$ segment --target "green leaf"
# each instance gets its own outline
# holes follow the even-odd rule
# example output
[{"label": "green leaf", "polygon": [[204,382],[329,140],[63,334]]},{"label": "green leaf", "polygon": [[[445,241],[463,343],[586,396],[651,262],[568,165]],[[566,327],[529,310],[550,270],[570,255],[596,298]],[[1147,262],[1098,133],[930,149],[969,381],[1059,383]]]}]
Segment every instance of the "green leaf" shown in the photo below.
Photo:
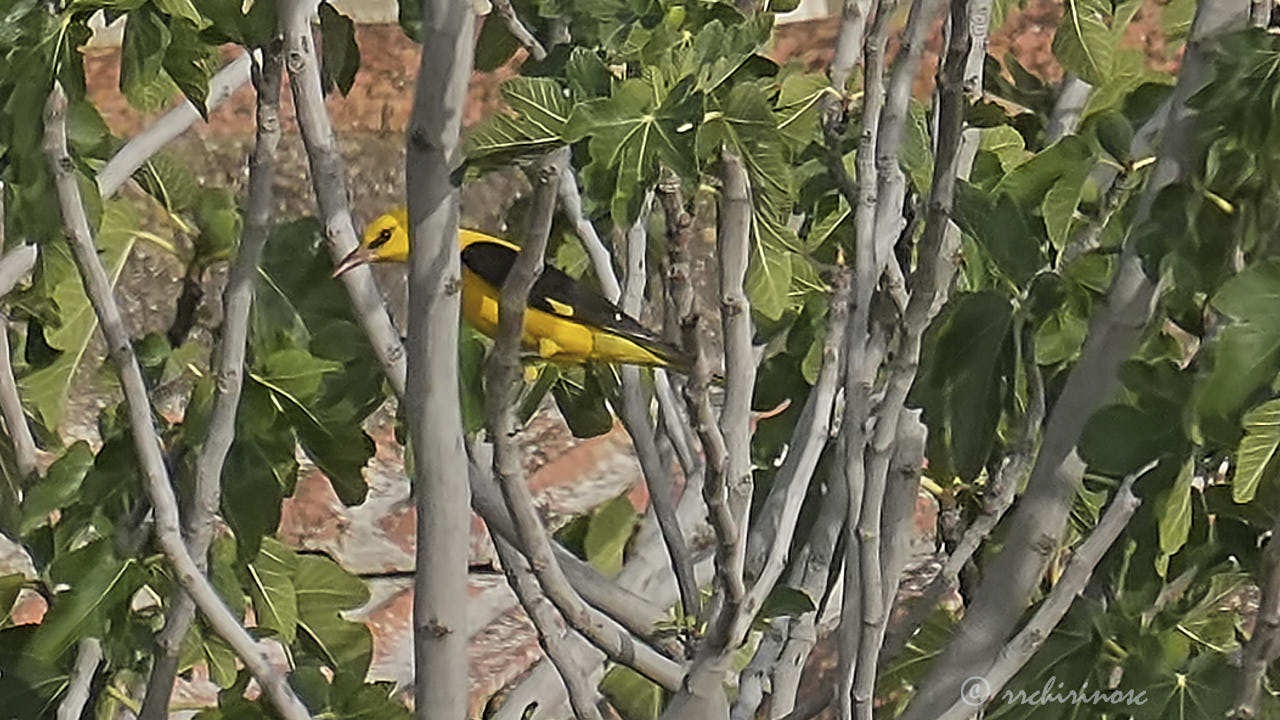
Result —
[{"label": "green leaf", "polygon": [[1006,298],[993,291],[954,295],[927,330],[928,358],[910,398],[912,406],[923,408],[925,421],[929,429],[929,459],[931,466],[939,466],[939,472],[951,473],[966,481],[975,478],[984,467],[994,441],[1005,389],[1003,363],[1012,321],[1012,307]]},{"label": "green leaf", "polygon": [[586,560],[607,577],[616,577],[622,568],[625,548],[635,528],[637,513],[625,493],[602,505],[594,511],[588,524],[583,544]]},{"label": "green leaf", "polygon": [[1147,462],[1179,449],[1182,438],[1181,428],[1175,425],[1170,426],[1167,412],[1150,412],[1128,405],[1115,404],[1104,407],[1094,414],[1085,428],[1080,445],[1080,453],[1092,469],[1118,477],[1134,472]]},{"label": "green leaf", "polygon": [[547,394],[559,378],[559,370],[557,366],[551,363],[546,363],[539,368],[536,380],[522,395],[517,412],[517,419],[521,426],[526,425],[538,410]]},{"label": "green leaf", "polygon": [[322,85],[326,94],[336,87],[345,97],[351,90],[361,63],[360,51],[355,39],[354,25],[351,19],[338,11],[327,1],[319,4],[319,16],[322,39],[321,70]]},{"label": "green leaf", "polygon": [[576,103],[608,96],[612,86],[612,76],[607,66],[597,53],[584,47],[574,46],[565,65],[566,80]]},{"label": "green leaf", "polygon": [[1074,358],[1081,348],[1088,330],[1088,325],[1086,321],[1072,313],[1065,307],[1046,318],[1036,332],[1034,344],[1036,362],[1040,365],[1051,365]]},{"label": "green leaf", "polygon": [[581,367],[563,368],[559,379],[553,387],[552,393],[560,412],[574,437],[581,438],[591,438],[606,433],[613,428],[613,418],[605,404],[603,391],[597,379],[591,371]]},{"label": "green leaf", "polygon": [[1078,170],[1081,164],[1093,164],[1093,154],[1085,140],[1075,135],[1068,135],[1053,145],[1037,153],[1015,167],[995,187],[996,193],[1006,193],[1021,207],[1027,209],[1038,207],[1046,193],[1063,177]]},{"label": "green leaf", "polygon": [[191,0],[153,0],[156,6],[163,12],[168,15],[182,18],[190,22],[198,28],[202,28],[208,25],[209,21],[203,17]]},{"label": "green leaf", "polygon": [[753,244],[753,251],[750,258],[745,284],[752,310],[772,320],[778,320],[787,308],[792,275],[791,256],[787,251],[757,239]]},{"label": "green leaf", "polygon": [[483,160],[487,163],[504,164],[515,158],[542,152],[560,144],[573,105],[564,87],[556,79],[543,77],[516,77],[502,84],[500,91],[505,102],[514,114],[501,112],[495,113],[471,130],[465,144],[468,162]]},{"label": "green leaf", "polygon": [[1280,316],[1274,311],[1280,304],[1280,260],[1273,259],[1254,264],[1225,283],[1211,299],[1212,307],[1233,320],[1211,346],[1212,368],[1199,393],[1199,410],[1204,416],[1229,418],[1242,411],[1253,394],[1271,382],[1280,368]]},{"label": "green leaf", "polygon": [[1236,468],[1232,481],[1232,497],[1236,503],[1248,503],[1252,501],[1261,482],[1275,477],[1276,470],[1274,459],[1280,447],[1280,398],[1262,403],[1252,408],[1243,415],[1242,422],[1245,434],[1238,447]]},{"label": "green leaf", "polygon": [[820,140],[819,112],[822,99],[830,92],[830,83],[824,76],[816,74],[795,74],[784,79],[780,88],[775,110],[778,130],[787,141],[793,153],[799,153],[809,145]]},{"label": "green leaf", "polygon": [[482,335],[468,325],[461,324],[459,336],[459,380],[463,423],[465,432],[469,434],[482,430],[486,424],[484,386],[483,382],[486,345]]},{"label": "green leaf", "polygon": [[28,490],[22,506],[23,518],[20,528],[20,534],[25,535],[34,529],[49,522],[49,514],[77,502],[81,484],[94,462],[95,456],[86,442],[78,441],[65,451],[49,468],[44,477]]},{"label": "green leaf", "polygon": [[289,348],[272,353],[263,360],[260,372],[255,374],[255,379],[269,389],[285,397],[291,403],[302,405],[318,393],[322,382],[326,374],[339,371],[343,368],[340,363],[316,357],[305,350],[294,348]]},{"label": "green leaf", "polygon": [[563,141],[573,143],[589,138],[588,146],[591,163],[583,169],[583,182],[595,199],[607,200],[615,227],[629,227],[637,218],[646,189],[656,182],[659,162],[669,166],[682,176],[690,176],[693,165],[693,128],[701,109],[700,95],[694,92],[692,78],[687,78],[669,91],[659,78],[651,76],[643,79],[628,79],[618,85],[609,98],[580,103],[573,108],[563,129]]},{"label": "green leaf", "polygon": [[240,238],[242,222],[234,194],[226,189],[202,188],[196,206],[196,223],[200,231],[193,242],[196,254],[196,261],[202,266],[207,266],[215,262],[228,259]]},{"label": "green leaf", "polygon": [[[18,379],[21,395],[46,429],[59,427],[73,378],[97,326],[97,318],[86,296],[68,246],[63,242],[42,243],[32,292],[53,301],[57,309],[58,325],[44,328],[44,339],[48,346],[59,353],[51,363],[31,370]],[[96,239],[100,258],[113,284],[118,280],[135,239],[132,231],[137,222],[129,205],[123,201],[110,201],[105,204],[101,231]]]},{"label": "green leaf", "polygon": [[282,421],[269,393],[255,382],[245,385],[237,418],[237,432],[223,472],[222,514],[235,534],[239,557],[242,562],[248,562],[257,556],[262,538],[275,532],[279,525],[282,499],[292,491],[298,470],[295,439],[287,423]]},{"label": "green leaf", "polygon": [[1103,149],[1119,163],[1126,164],[1130,161],[1130,148],[1133,141],[1133,128],[1128,119],[1119,111],[1113,110],[1099,114],[1092,124],[1099,142]]},{"label": "green leaf", "polygon": [[298,601],[293,581],[293,574],[299,563],[299,559],[292,549],[272,537],[263,537],[256,559],[247,566],[249,594],[252,600],[258,627],[274,633],[286,647],[291,645],[296,636],[299,619]]},{"label": "green leaf", "polygon": [[134,107],[144,111],[157,109],[168,98],[156,97],[168,93],[158,93],[156,87],[160,81],[166,52],[172,36],[168,27],[161,16],[149,5],[145,5],[129,13],[123,37],[121,53],[120,89]]},{"label": "green leaf", "polygon": [[1159,546],[1164,555],[1174,555],[1186,544],[1191,527],[1192,513],[1192,494],[1193,461],[1184,463],[1173,486],[1160,495],[1157,501],[1157,511],[1159,535]]},{"label": "green leaf", "polygon": [[51,661],[59,657],[81,637],[102,633],[109,614],[126,605],[143,580],[145,575],[135,561],[117,558],[110,540],[102,539],[73,552],[74,557],[63,558],[60,580],[70,585],[70,589],[58,594],[31,641],[28,652],[37,657]]},{"label": "green leaf", "polygon": [[1041,207],[1044,222],[1050,243],[1059,250],[1066,246],[1068,239],[1068,233],[1076,216],[1076,212],[1092,170],[1090,164],[1080,164],[1059,178],[1045,194]]},{"label": "green leaf", "polygon": [[185,20],[174,20],[170,25],[172,37],[165,54],[163,65],[164,71],[199,111],[202,117],[207,120],[206,102],[210,80],[218,69],[219,57],[215,50],[203,41],[196,26]]},{"label": "green leaf", "polygon": [[203,194],[199,183],[187,162],[173,153],[162,151],[154,155],[134,173],[133,177],[145,191],[153,197],[167,210],[172,213],[183,213],[196,207]]},{"label": "green leaf", "polygon": [[1053,40],[1052,51],[1066,70],[1075,74],[1085,81],[1096,86],[1105,83],[1110,74],[1114,44],[1106,18],[1111,8],[1102,0],[1065,0],[1063,17]]},{"label": "green leaf", "polygon": [[507,63],[521,46],[520,42],[509,31],[506,24],[494,13],[486,18],[476,41],[475,48],[474,69],[483,72],[492,72]]},{"label": "green leaf", "polygon": [[664,705],[664,693],[661,687],[627,667],[615,666],[607,672],[600,685],[600,690],[624,720],[658,720],[662,713]]},{"label": "green leaf", "polygon": [[328,558],[312,555],[300,556],[293,582],[297,590],[300,636],[306,645],[313,647],[321,658],[335,671],[342,671],[363,678],[368,669],[372,654],[372,637],[368,628],[361,623],[347,621],[341,617],[340,612],[358,607],[368,602],[368,589],[360,579],[348,573]]},{"label": "green leaf", "polygon": [[27,584],[26,578],[20,573],[10,573],[0,577],[0,628],[7,626],[12,618],[12,612],[21,591]]},{"label": "green leaf", "polygon": [[1017,285],[1025,284],[1046,263],[1040,244],[1041,230],[1033,224],[1034,219],[1028,216],[1009,195],[999,194],[991,197],[973,185],[962,181],[958,184],[956,202],[956,223],[968,234],[976,240],[983,250],[1006,276]]}]

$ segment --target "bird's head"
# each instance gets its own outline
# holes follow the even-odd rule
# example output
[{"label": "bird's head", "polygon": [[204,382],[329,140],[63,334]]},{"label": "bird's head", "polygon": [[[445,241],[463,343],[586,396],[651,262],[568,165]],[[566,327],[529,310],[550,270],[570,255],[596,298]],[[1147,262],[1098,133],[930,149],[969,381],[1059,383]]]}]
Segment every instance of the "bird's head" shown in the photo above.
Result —
[{"label": "bird's head", "polygon": [[403,208],[398,208],[380,216],[366,226],[359,246],[345,257],[333,271],[333,277],[337,277],[357,266],[378,262],[407,262],[410,250],[407,211]]}]

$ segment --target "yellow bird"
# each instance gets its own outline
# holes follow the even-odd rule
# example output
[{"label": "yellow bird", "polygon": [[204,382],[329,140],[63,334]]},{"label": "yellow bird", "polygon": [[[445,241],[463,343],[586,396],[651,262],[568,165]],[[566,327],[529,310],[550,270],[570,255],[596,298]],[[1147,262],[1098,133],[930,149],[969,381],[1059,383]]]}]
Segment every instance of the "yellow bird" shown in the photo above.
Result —
[{"label": "yellow bird", "polygon": [[[547,360],[566,363],[599,362],[664,367],[688,373],[693,359],[680,348],[665,342],[607,299],[551,265],[546,265],[531,291],[525,316],[522,343],[525,349]],[[476,231],[463,229],[459,230],[462,272],[462,315],[469,324],[491,338],[497,334],[500,290],[520,248],[506,241]],[[359,246],[344,258],[333,271],[334,278],[359,265],[377,262],[407,262],[410,250],[407,211],[401,207],[379,217],[367,226]]]}]

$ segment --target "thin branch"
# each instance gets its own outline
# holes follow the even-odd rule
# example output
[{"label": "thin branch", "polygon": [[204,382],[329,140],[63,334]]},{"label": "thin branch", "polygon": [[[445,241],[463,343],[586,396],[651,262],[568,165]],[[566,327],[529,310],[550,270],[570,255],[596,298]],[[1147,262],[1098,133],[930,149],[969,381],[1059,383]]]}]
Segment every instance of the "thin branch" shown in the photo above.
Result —
[{"label": "thin branch", "polygon": [[738,556],[736,545],[738,541],[737,525],[728,506],[725,492],[728,458],[728,452],[724,438],[716,422],[710,399],[709,389],[712,373],[707,349],[710,332],[706,319],[696,314],[684,322],[685,345],[695,351],[695,360],[689,380],[684,389],[684,395],[705,454],[710,473],[703,487],[703,497],[715,538],[717,578],[724,593],[734,603],[746,594],[741,566],[734,567],[733,559]]},{"label": "thin branch", "polygon": [[[749,300],[743,286],[750,257],[752,205],[751,191],[745,166],[737,155],[726,149],[721,152],[723,186],[723,197],[716,245],[725,365],[725,394],[720,416],[720,427],[727,455],[723,477],[724,485],[716,490],[724,493],[738,531],[732,546],[733,556],[724,560],[731,574],[730,587],[737,588],[743,584],[743,566],[746,547],[745,531],[753,486],[752,477],[750,414],[756,371],[752,350],[752,328]],[[729,629],[734,624],[738,610],[731,601],[724,606]],[[733,644],[729,636],[715,641]]]},{"label": "thin branch", "polygon": [[[553,546],[557,559],[570,583],[586,602],[599,609],[636,636],[649,641],[654,641],[654,619],[666,613],[666,606],[625,589],[617,583],[606,578],[588,564],[558,543]],[[519,540],[514,524],[506,508],[501,492],[492,476],[492,454],[479,457],[468,463],[472,506],[481,517],[490,533],[515,545]]]},{"label": "thin branch", "polygon": [[754,654],[748,664],[738,675],[738,692],[730,709],[729,720],[753,720],[764,699],[766,683],[779,661],[781,652],[787,640],[789,627],[793,621],[787,618],[777,618],[765,629]]},{"label": "thin branch", "polygon": [[[643,596],[662,609],[650,617],[649,624],[661,622],[666,616],[666,610],[679,600],[674,584],[670,582],[670,569],[665,547],[655,520],[650,512],[642,521],[631,542],[631,551],[615,582],[622,590]],[[558,720],[564,716],[564,687],[549,662],[540,661],[524,678],[510,688],[505,701],[492,720]],[[706,513],[701,497],[692,493],[684,493],[677,506],[682,527],[687,528],[693,538],[705,537],[710,532],[705,523]],[[584,667],[595,667],[598,674],[601,665],[607,658],[602,652],[579,637],[575,639],[579,657]],[[705,585],[713,576],[711,553],[704,552],[699,555],[695,569],[700,582]],[[530,719],[522,716],[523,709],[533,702],[538,702],[538,709]]]},{"label": "thin branch", "polygon": [[[281,0],[278,11],[286,49],[285,66],[288,72],[297,119],[307,153],[312,182],[323,223],[326,243],[336,264],[359,244],[350,213],[346,167],[339,150],[325,104],[311,24],[318,0]],[[340,276],[353,302],[353,309],[375,352],[396,395],[403,396],[405,391],[406,369],[405,349],[384,305],[368,267],[357,267]],[[469,49],[471,35],[467,34],[465,39]],[[434,17],[433,13],[425,13],[424,18]],[[440,72],[433,66],[432,73]]]},{"label": "thin branch", "polygon": [[[651,503],[670,556],[686,617],[695,618],[700,615],[700,595],[694,575],[692,560],[676,515],[675,504],[675,487],[667,466],[662,462],[649,412],[649,405],[640,381],[640,370],[635,367],[624,367],[620,370],[622,381],[622,420],[633,442],[648,490]],[[646,228],[654,193],[648,192],[643,200],[639,216],[627,233],[626,270],[621,298],[621,310],[633,317],[639,317],[642,309],[647,275],[645,265],[648,242]]]},{"label": "thin branch", "polygon": [[582,200],[576,176],[571,164],[566,164],[561,177],[557,192],[560,206],[571,223],[591,261],[593,269],[605,296],[613,302],[617,302],[621,295],[621,287],[612,263],[610,252],[599,236],[593,224],[585,217],[582,207]]},{"label": "thin branch", "polygon": [[[417,718],[464,718],[468,702],[467,657],[467,577],[470,506],[467,457],[464,442],[459,389],[458,345],[461,273],[457,239],[460,192],[452,177],[462,158],[460,132],[472,67],[475,16],[471,4],[449,0],[421,0],[424,38],[406,145],[405,178],[412,242],[409,279],[408,378],[404,402],[415,459],[413,485],[417,511],[414,598],[415,705]],[[386,318],[380,297],[374,292],[378,312]],[[328,119],[320,105],[315,107],[327,126]],[[344,206],[340,218],[348,221],[340,228],[350,227]],[[334,199],[345,204],[345,195]]]},{"label": "thin branch", "polygon": [[[845,494],[848,490],[843,475],[842,450],[837,446],[835,450],[836,458],[828,474],[825,493],[819,514],[815,521],[808,540],[796,562],[792,585],[805,592],[821,607],[821,599],[827,595],[829,581],[835,577],[833,569],[838,570],[839,557],[836,552],[844,527],[848,503]],[[815,609],[790,622],[788,638],[772,677],[772,694],[770,702],[770,717],[777,718],[790,712],[796,705],[797,695],[805,663],[817,641],[817,623],[820,609]]]},{"label": "thin branch", "polygon": [[[200,112],[190,101],[184,99],[179,106],[167,112],[132,138],[118,150],[97,175],[100,192],[104,198],[115,194],[123,184],[161,149],[182,134],[192,125],[202,119]],[[237,90],[250,81],[251,55],[247,50],[223,67],[210,81],[209,89],[205,104],[207,110],[211,111],[227,99]]]},{"label": "thin branch", "polygon": [[833,283],[822,350],[822,363],[818,375],[791,435],[783,462],[776,472],[769,492],[755,517],[748,537],[745,570],[749,576],[760,578],[765,565],[784,563],[790,545],[792,531],[819,460],[826,446],[832,422],[832,413],[842,377],[843,361],[842,349],[847,322],[851,284],[850,272],[842,268]]},{"label": "thin branch", "polygon": [[886,642],[881,657],[886,660],[895,657],[924,622],[942,598],[958,586],[961,571],[1000,521],[1012,503],[1023,478],[1030,467],[1036,448],[1036,438],[1045,416],[1045,392],[1042,374],[1034,358],[1033,330],[1027,328],[1021,334],[1023,339],[1019,346],[1028,375],[1028,406],[1023,416],[1019,438],[1011,453],[1003,459],[989,487],[983,503],[982,513],[968,526],[937,574],[908,611],[906,616]]},{"label": "thin branch", "polygon": [[1251,720],[1257,717],[1257,705],[1263,678],[1269,666],[1280,654],[1280,522],[1271,529],[1271,538],[1262,554],[1261,571],[1259,583],[1261,593],[1252,634],[1245,644],[1240,674],[1240,683],[1231,717],[1241,720]]},{"label": "thin branch", "polygon": [[[1089,417],[1117,385],[1119,365],[1128,358],[1152,315],[1155,287],[1143,270],[1136,246],[1136,232],[1125,239],[1104,305],[1092,322],[1079,360],[1073,367],[1048,418],[1042,444],[1001,551],[993,559],[953,640],[939,657],[903,716],[905,720],[933,719],[952,705],[973,668],[989,664],[1014,628],[1041,579],[1051,552],[1059,545],[1080,475],[1076,447]],[[1159,155],[1130,228],[1142,227],[1158,191],[1183,176],[1193,142],[1194,121],[1184,101],[1207,82],[1209,71],[1202,50],[1203,42],[1220,32],[1246,23],[1248,5],[1231,0],[1206,0],[1198,5],[1191,36],[1175,88],[1169,126],[1162,140]]]},{"label": "thin branch", "polygon": [[841,185],[854,211],[855,243],[853,302],[846,339],[845,402],[839,441],[845,465],[845,482],[848,488],[842,617],[838,635],[839,660],[836,696],[841,720],[851,720],[853,709],[852,695],[861,631],[861,606],[856,529],[860,520],[865,479],[866,425],[868,417],[871,376],[867,355],[871,303],[879,275],[876,259],[875,238],[877,203],[877,169],[874,157],[884,99],[885,49],[893,0],[877,0],[876,11],[864,49],[864,91],[856,161],[856,184],[849,181],[843,171],[843,161],[829,120],[827,124],[828,145],[836,178],[845,180]]},{"label": "thin branch", "polygon": [[503,285],[499,306],[499,331],[486,363],[486,409],[494,446],[494,472],[517,530],[521,545],[544,592],[569,624],[618,663],[625,664],[670,690],[678,689],[683,673],[681,667],[642,644],[637,646],[632,637],[590,606],[572,589],[555,559],[549,537],[532,501],[515,441],[517,426],[513,411],[520,375],[519,346],[529,291],[542,270],[555,202],[556,186],[568,157],[567,147],[548,156],[538,171],[529,235]]},{"label": "thin branch", "polygon": [[845,94],[849,80],[863,50],[863,36],[867,14],[871,8],[871,0],[844,0],[842,11],[841,24],[837,37],[834,53],[829,72],[831,84],[841,95]]},{"label": "thin branch", "polygon": [[904,410],[899,413],[893,459],[889,469],[889,481],[886,488],[882,513],[881,569],[883,581],[883,604],[888,611],[892,610],[908,555],[911,541],[914,534],[914,518],[925,454],[927,429],[921,420],[919,410]]},{"label": "thin branch", "polygon": [[[558,192],[559,205],[572,224],[592,264],[594,272],[606,297],[613,302],[622,302],[623,291],[613,266],[611,254],[582,210],[582,200],[576,177],[571,164],[567,164],[562,174]],[[686,487],[700,487],[704,470],[692,447],[693,432],[688,418],[681,412],[666,372],[658,368],[654,373],[655,391],[661,413],[676,451],[686,478]],[[623,373],[624,392],[637,380],[629,380],[635,373]],[[647,218],[652,199],[648,193],[643,204],[646,209],[641,216]],[[639,317],[639,304],[632,308],[622,308],[634,317]],[[638,221],[629,232],[643,232],[644,228]],[[681,579],[681,572],[676,572],[682,588],[687,588],[687,580]],[[638,285],[639,293],[637,303],[643,299],[643,285]],[[661,197],[662,186],[657,190]],[[646,481],[651,475],[646,471]]]},{"label": "thin branch", "polygon": [[841,271],[835,280],[828,318],[827,332],[823,342],[821,370],[793,433],[791,449],[775,476],[772,491],[753,526],[762,528],[759,543],[770,543],[758,565],[748,565],[747,572],[757,578],[747,596],[730,637],[733,645],[740,643],[745,637],[753,618],[784,571],[804,501],[808,494],[810,483],[828,438],[836,396],[843,366],[841,351],[847,326],[848,301],[851,291],[849,272]]},{"label": "thin branch", "polygon": [[575,717],[590,720],[603,718],[597,706],[600,696],[577,663],[569,641],[571,637],[560,616],[541,592],[537,580],[523,555],[506,540],[496,537],[494,544],[506,578],[537,632],[540,644],[564,683]]},{"label": "thin branch", "polygon": [[276,710],[287,720],[305,720],[310,715],[289,686],[285,676],[276,670],[261,652],[256,643],[222,601],[192,557],[182,539],[178,507],[162,451],[162,445],[152,421],[152,410],[138,362],[108,277],[99,258],[67,148],[65,129],[66,96],[56,82],[45,113],[45,149],[53,172],[71,251],[107,342],[108,352],[119,373],[140,469],[154,513],[156,537],[173,568],[178,583],[191,595],[212,629],[227,642],[257,681]]},{"label": "thin branch", "polygon": [[[254,67],[254,83],[257,94],[257,131],[254,149],[250,157],[245,206],[245,228],[223,292],[224,318],[215,361],[216,387],[206,433],[196,463],[195,493],[187,517],[187,546],[201,573],[206,570],[208,551],[214,535],[216,517],[220,506],[222,470],[235,436],[236,419],[242,387],[246,348],[254,290],[264,249],[270,233],[275,181],[275,153],[281,137],[279,102],[283,67],[282,47],[278,38],[263,49],[261,67]],[[167,614],[164,627],[157,637],[157,653],[139,715],[140,720],[162,720],[168,716],[169,699],[178,667],[180,651],[195,614],[195,603],[186,594],[180,596]]]},{"label": "thin branch", "polygon": [[966,669],[972,678],[980,678],[982,682],[971,682],[970,687],[977,687],[986,697],[967,696],[957,699],[938,720],[966,720],[979,710],[980,701],[990,700],[1031,658],[1047,639],[1088,583],[1094,569],[1122,532],[1142,501],[1131,492],[1134,481],[1157,465],[1157,461],[1151,461],[1123,481],[1105,512],[1087,538],[1074,552],[1061,577],[1024,627],[1001,649],[992,665],[984,673],[975,673],[973,668]]},{"label": "thin branch", "polygon": [[79,720],[91,696],[92,682],[103,659],[103,653],[100,640],[95,637],[85,637],[78,642],[73,670],[67,680],[67,685],[55,716],[56,720]]},{"label": "thin branch", "polygon": [[1093,92],[1093,86],[1073,74],[1068,74],[1063,80],[1045,131],[1047,140],[1050,145],[1065,136],[1074,133],[1079,125],[1083,111]]},{"label": "thin branch", "polygon": [[[13,442],[18,473],[23,477],[30,477],[37,469],[37,451],[33,436],[22,405],[11,362],[7,318],[0,313],[0,412],[3,416],[5,428]],[[23,244],[5,253],[0,259],[0,298],[9,294],[20,279],[26,275],[34,265],[37,254],[35,246]],[[4,196],[5,184],[0,180],[0,247],[4,246],[5,211]]]},{"label": "thin branch", "polygon": [[531,57],[536,61],[546,60],[547,52],[541,43],[525,25],[518,16],[510,0],[493,0],[493,6],[510,33],[515,37],[518,42],[528,50]]},{"label": "thin branch", "polygon": [[[878,191],[875,228],[877,268],[894,264],[893,246],[901,237],[905,221],[903,213],[906,187],[906,180],[899,157],[905,130],[912,87],[928,35],[936,17],[947,4],[947,0],[913,0],[906,25],[900,36],[900,45],[896,53],[891,77],[888,82],[875,145]],[[964,23],[962,47],[968,49],[968,24]],[[940,142],[938,157],[947,158],[942,152]],[[953,42],[956,30],[953,23],[952,30]]]}]

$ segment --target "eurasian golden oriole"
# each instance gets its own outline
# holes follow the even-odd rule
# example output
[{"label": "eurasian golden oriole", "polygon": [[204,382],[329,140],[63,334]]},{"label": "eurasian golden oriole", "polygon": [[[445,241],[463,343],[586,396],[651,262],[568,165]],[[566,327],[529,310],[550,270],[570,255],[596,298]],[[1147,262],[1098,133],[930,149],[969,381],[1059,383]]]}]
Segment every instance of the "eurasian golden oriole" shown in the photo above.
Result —
[{"label": "eurasian golden oriole", "polygon": [[[662,340],[603,296],[548,263],[532,288],[525,316],[522,345],[545,360],[570,363],[599,362],[665,367],[687,373],[693,360],[685,351]],[[462,280],[462,315],[469,324],[491,338],[497,334],[500,290],[520,248],[508,242],[474,230],[460,229]],[[401,207],[377,218],[366,227],[360,245],[343,259],[333,271],[334,278],[359,265],[377,262],[408,262],[410,247],[407,211]]]}]

